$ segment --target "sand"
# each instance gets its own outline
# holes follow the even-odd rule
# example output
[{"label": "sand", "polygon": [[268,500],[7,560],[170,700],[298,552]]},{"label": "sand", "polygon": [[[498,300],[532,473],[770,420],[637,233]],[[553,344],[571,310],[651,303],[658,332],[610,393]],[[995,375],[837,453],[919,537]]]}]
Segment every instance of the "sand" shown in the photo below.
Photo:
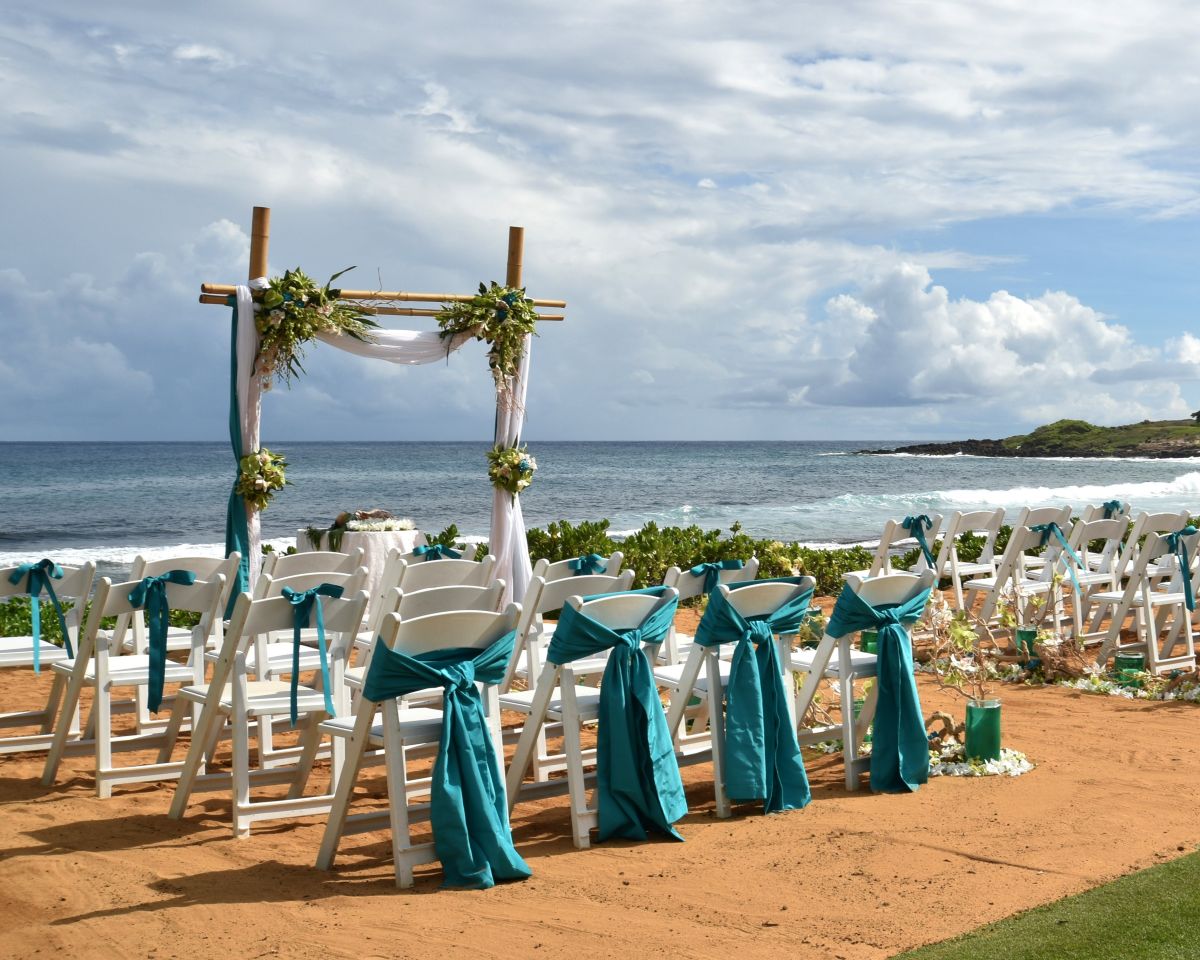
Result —
[{"label": "sand", "polygon": [[[312,867],[324,823],[315,818],[262,825],[246,841],[231,838],[226,793],[200,794],[182,822],[167,819],[173,784],[121,787],[109,802],[96,799],[87,758],[67,758],[56,788],[40,787],[41,756],[0,757],[0,957],[456,957],[493,958],[587,955],[597,957],[877,958],[941,939],[1195,849],[1200,831],[1193,805],[1200,753],[1195,734],[1200,707],[1191,704],[1131,702],[1056,688],[1003,687],[1005,745],[1025,751],[1039,767],[1021,778],[935,779],[913,796],[845,792],[840,758],[805,751],[814,799],[807,809],[766,817],[742,806],[728,822],[714,818],[710,766],[684,768],[691,812],[678,826],[687,842],[610,842],[579,852],[569,844],[566,797],[518,805],[512,818],[516,844],[535,872],[531,880],[486,891],[442,891],[437,867],[422,867],[414,890],[395,889],[387,833],[348,837],[332,873]],[[49,680],[20,670],[0,673],[0,701],[7,710],[40,705]],[[941,706],[961,715],[961,701],[921,680],[926,712]],[[365,786],[382,793],[382,769]]]}]

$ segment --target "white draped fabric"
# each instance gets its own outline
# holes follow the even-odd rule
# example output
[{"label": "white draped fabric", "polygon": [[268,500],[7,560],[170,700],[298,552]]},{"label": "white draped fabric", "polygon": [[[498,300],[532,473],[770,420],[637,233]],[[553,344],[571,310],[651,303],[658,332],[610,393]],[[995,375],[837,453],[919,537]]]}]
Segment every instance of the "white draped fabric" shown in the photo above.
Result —
[{"label": "white draped fabric", "polygon": [[[504,580],[507,586],[504,602],[523,600],[532,575],[522,511],[519,497],[499,488],[494,488],[489,550],[496,558],[495,576]],[[526,335],[523,356],[516,376],[509,381],[510,390],[507,399],[498,392],[495,437],[495,443],[507,446],[516,445],[523,429],[530,359],[531,337]]]},{"label": "white draped fabric", "polygon": [[[448,343],[435,331],[374,329],[371,333],[373,343],[342,335],[319,334],[318,339],[331,346],[361,356],[402,364],[425,364],[442,360],[471,339],[469,334],[459,335]],[[531,566],[519,498],[497,488],[494,492],[489,551],[498,559],[495,575],[507,584],[505,602],[523,599],[531,578]],[[253,373],[258,346],[258,336],[254,323],[240,323],[240,318],[253,316],[252,289],[264,289],[267,281],[261,278],[236,288],[239,323],[237,358],[238,393],[243,451],[248,454],[259,449],[259,431],[261,407],[261,379]],[[530,357],[531,338],[526,336],[524,353],[517,376],[510,379],[508,397],[497,392],[495,442],[509,446],[518,443],[523,426]],[[256,581],[261,564],[261,538],[259,515],[247,506],[250,541],[250,576],[252,584]]]}]

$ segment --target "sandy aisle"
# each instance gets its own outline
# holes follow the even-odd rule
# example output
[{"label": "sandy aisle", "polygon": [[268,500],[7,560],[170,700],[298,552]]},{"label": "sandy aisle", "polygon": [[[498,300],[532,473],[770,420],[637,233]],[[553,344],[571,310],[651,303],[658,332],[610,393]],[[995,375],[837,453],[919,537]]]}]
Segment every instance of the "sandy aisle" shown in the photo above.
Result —
[{"label": "sandy aisle", "polygon": [[[1018,780],[936,780],[913,796],[846,794],[839,759],[805,752],[815,796],[809,809],[765,818],[743,810],[730,822],[713,818],[709,766],[684,768],[692,811],[679,827],[687,842],[613,843],[576,852],[567,841],[566,797],[516,807],[513,824],[518,847],[536,872],[532,880],[483,892],[439,892],[440,875],[427,867],[414,892],[395,890],[386,833],[351,837],[332,875],[312,868],[323,824],[315,819],[264,825],[249,840],[234,841],[227,826],[228,797],[218,793],[201,795],[182,823],[166,819],[171,785],[126,788],[108,803],[95,799],[84,758],[67,759],[58,789],[39,787],[40,757],[0,758],[0,956],[294,957],[560,957],[584,950],[594,956],[874,958],[948,936],[1193,849],[1200,841],[1194,799],[1200,752],[1195,735],[1200,708],[1190,704],[1134,703],[1055,689],[1005,688],[1005,744],[1026,751],[1040,767]],[[0,677],[0,700],[6,709],[36,705],[47,680],[6,670]],[[955,701],[922,686],[926,710]]]}]

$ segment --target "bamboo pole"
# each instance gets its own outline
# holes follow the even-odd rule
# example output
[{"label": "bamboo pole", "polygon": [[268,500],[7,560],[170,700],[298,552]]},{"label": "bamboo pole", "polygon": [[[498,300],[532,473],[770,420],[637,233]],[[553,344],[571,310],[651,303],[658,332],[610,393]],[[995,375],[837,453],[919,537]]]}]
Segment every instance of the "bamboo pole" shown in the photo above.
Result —
[{"label": "bamboo pole", "polygon": [[[268,257],[271,208],[255,206],[253,209],[250,241],[249,280],[268,276]],[[232,294],[234,291],[231,287],[228,293]]]},{"label": "bamboo pole", "polygon": [[[513,288],[522,288],[523,263],[524,227],[510,226],[509,230],[508,255],[506,277],[506,286]],[[561,304],[553,304],[557,307]]]},{"label": "bamboo pole", "polygon": [[[360,308],[361,312],[372,315],[391,316],[436,317],[442,311],[433,309],[411,308],[365,305]],[[201,294],[198,301],[203,304],[228,306],[229,302],[227,295]],[[565,321],[565,314],[538,314],[539,321]]]},{"label": "bamboo pole", "polygon": [[[474,295],[462,294],[390,291],[348,290],[344,289],[339,291],[339,298],[347,300],[367,300],[427,303],[468,302]],[[201,294],[226,296],[235,294],[235,285],[226,284],[202,283]],[[549,299],[535,299],[531,302],[536,306],[562,308],[567,306],[566,301]]]}]

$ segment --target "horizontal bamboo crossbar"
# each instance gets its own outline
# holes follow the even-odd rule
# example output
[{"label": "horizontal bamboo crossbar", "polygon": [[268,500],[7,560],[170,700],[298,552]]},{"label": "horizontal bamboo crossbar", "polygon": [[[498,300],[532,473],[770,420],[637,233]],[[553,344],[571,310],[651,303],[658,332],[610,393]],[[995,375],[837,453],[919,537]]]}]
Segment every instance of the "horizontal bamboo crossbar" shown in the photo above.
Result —
[{"label": "horizontal bamboo crossbar", "polygon": [[[338,296],[342,299],[435,303],[454,302],[469,302],[475,295],[470,295],[396,291],[378,291],[341,289]],[[201,287],[201,294],[228,296],[235,294],[235,285],[203,283]],[[532,299],[534,306],[562,308],[567,306],[566,300]],[[200,302],[216,302],[203,300]]]},{"label": "horizontal bamboo crossbar", "polygon": [[[364,305],[360,308],[362,313],[371,315],[425,317],[437,317],[441,311],[433,309],[421,308],[412,308]],[[228,297],[212,294],[200,294],[199,302],[205,304],[228,305]],[[537,314],[538,321],[565,321],[565,314]]]}]

